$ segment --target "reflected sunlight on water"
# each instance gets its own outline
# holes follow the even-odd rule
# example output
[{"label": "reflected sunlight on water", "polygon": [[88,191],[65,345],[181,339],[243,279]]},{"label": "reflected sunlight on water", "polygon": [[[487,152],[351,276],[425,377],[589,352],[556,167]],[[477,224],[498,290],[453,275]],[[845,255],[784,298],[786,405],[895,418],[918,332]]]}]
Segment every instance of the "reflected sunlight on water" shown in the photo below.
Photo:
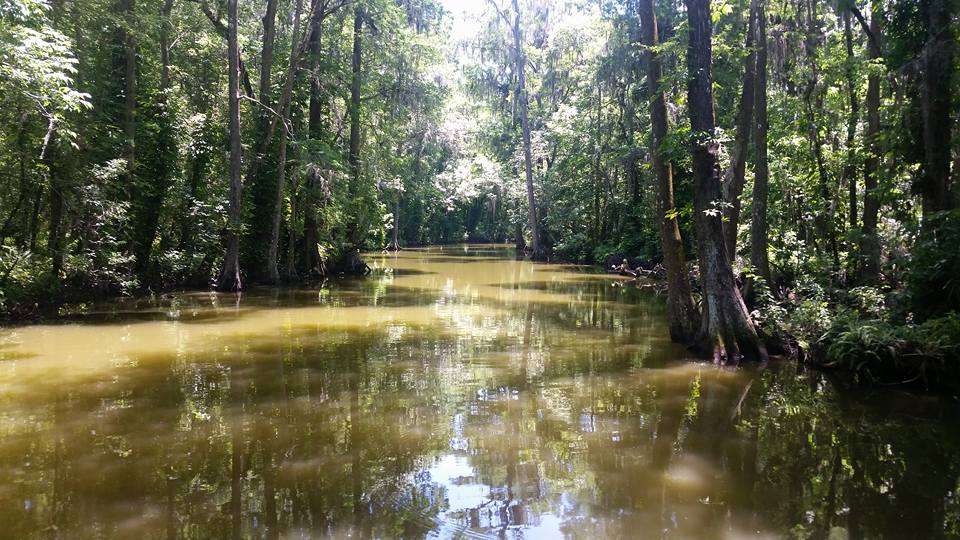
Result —
[{"label": "reflected sunlight on water", "polygon": [[935,401],[919,415],[913,397],[849,396],[821,377],[784,363],[762,371],[721,369],[695,361],[667,338],[661,302],[652,292],[582,269],[517,261],[505,246],[457,246],[368,255],[375,271],[369,278],[331,282],[318,289],[260,289],[238,296],[201,293],[109,303],[73,316],[71,323],[19,327],[0,331],[0,535],[14,538],[403,537],[558,537],[754,538],[792,535],[825,537],[954,535],[960,523],[957,501],[957,434],[948,408]]}]

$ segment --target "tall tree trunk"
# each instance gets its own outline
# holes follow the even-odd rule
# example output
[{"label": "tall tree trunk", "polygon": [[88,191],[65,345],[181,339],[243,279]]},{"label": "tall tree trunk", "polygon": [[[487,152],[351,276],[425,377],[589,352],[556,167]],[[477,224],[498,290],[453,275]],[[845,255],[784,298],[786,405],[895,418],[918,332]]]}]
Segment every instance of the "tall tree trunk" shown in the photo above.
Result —
[{"label": "tall tree trunk", "polygon": [[740,196],[744,190],[746,161],[750,139],[754,104],[756,61],[756,52],[754,48],[758,0],[751,0],[748,18],[747,33],[745,40],[745,49],[749,52],[744,61],[744,69],[743,84],[736,122],[736,135],[731,157],[731,163],[724,179],[724,197],[729,206],[725,208],[726,220],[724,224],[727,255],[732,265],[736,257],[737,232],[741,210]]},{"label": "tall tree trunk", "polygon": [[[766,25],[767,21],[765,3],[761,0],[758,22],[755,106],[754,141],[756,160],[754,186],[752,196],[751,246],[750,261],[755,273],[764,280],[768,285],[772,284],[768,255],[768,228],[767,205],[769,187],[768,143],[767,64],[767,44]],[[752,282],[748,281],[748,289],[752,289]]]},{"label": "tall tree trunk", "polygon": [[686,0],[689,29],[689,40],[687,54],[688,74],[688,102],[691,125],[695,220],[701,279],[703,287],[702,320],[698,342],[701,349],[712,355],[715,362],[736,363],[742,358],[753,360],[765,360],[768,355],[758,336],[752,320],[736,285],[725,247],[722,220],[719,210],[713,205],[722,199],[722,189],[717,155],[718,149],[715,132],[712,86],[712,25],[710,11],[710,0]]},{"label": "tall tree trunk", "polygon": [[399,240],[400,212],[401,208],[402,186],[397,186],[394,203],[393,220],[393,228],[391,232],[391,240],[388,249],[396,251],[400,251]]},{"label": "tall tree trunk", "polygon": [[924,59],[923,66],[924,72],[922,98],[924,153],[924,164],[921,188],[922,198],[922,210],[925,221],[931,214],[950,209],[952,202],[949,192],[951,133],[950,117],[952,101],[953,49],[955,45],[951,26],[954,9],[952,0],[924,0],[922,4],[928,19],[928,35],[923,54]]},{"label": "tall tree trunk", "polygon": [[28,234],[29,238],[29,251],[36,251],[37,242],[40,226],[41,210],[43,203],[45,189],[43,183],[39,183],[35,188],[33,195],[33,202],[29,220],[29,230]]},{"label": "tall tree trunk", "polygon": [[[269,255],[269,240],[272,229],[267,230],[257,225],[268,218],[272,224],[275,189],[271,190],[269,186],[270,179],[261,175],[264,160],[276,133],[278,110],[273,109],[271,97],[271,84],[274,61],[274,48],[276,37],[276,17],[278,0],[267,0],[262,22],[263,31],[260,60],[259,86],[258,90],[259,102],[256,107],[255,140],[253,151],[247,154],[245,181],[249,187],[252,225],[246,232],[247,244],[253,247],[253,253],[245,254],[244,261],[264,261]],[[270,275],[270,262],[267,263],[265,276],[262,266],[258,264],[247,270],[251,277],[273,279]],[[264,253],[256,247],[268,244],[268,253]]]},{"label": "tall tree trunk", "polygon": [[239,236],[241,225],[241,210],[242,180],[241,176],[242,158],[240,123],[240,104],[238,26],[237,0],[227,0],[228,34],[228,99],[229,145],[230,149],[229,166],[230,185],[228,222],[225,232],[225,253],[223,267],[217,284],[221,289],[238,291],[242,289],[239,261]]},{"label": "tall tree trunk", "polygon": [[[195,247],[197,231],[197,219],[194,215],[193,206],[201,195],[206,170],[211,157],[211,152],[206,145],[195,145],[191,152],[189,167],[186,180],[188,195],[187,205],[181,222],[179,245],[181,251],[192,251]],[[204,120],[204,126],[201,132],[206,132],[206,124],[211,121],[208,115]]]},{"label": "tall tree trunk", "polygon": [[[351,200],[356,200],[360,192],[361,170],[360,156],[361,134],[361,90],[362,64],[362,33],[365,14],[363,7],[358,5],[355,10],[352,58],[351,67],[352,71],[349,112],[350,122],[348,162],[350,170],[350,178],[348,190]],[[361,272],[364,266],[359,254],[359,250],[363,244],[361,216],[361,209],[357,206],[349,219],[347,230],[346,267],[350,272]]]},{"label": "tall tree trunk", "polygon": [[160,87],[163,91],[169,88],[170,80],[170,51],[171,45],[169,41],[169,30],[172,25],[170,18],[173,5],[173,0],[164,0],[161,9],[161,27],[159,35],[161,59],[161,70]]},{"label": "tall tree trunk", "polygon": [[671,339],[680,342],[693,342],[699,329],[699,313],[693,300],[684,250],[675,212],[672,171],[672,164],[663,157],[661,149],[668,131],[668,121],[665,99],[661,84],[661,59],[656,49],[659,45],[658,29],[653,0],[639,0],[639,14],[643,36],[645,62],[647,66],[647,80],[652,131],[651,157],[653,168],[657,178],[657,210],[661,243],[668,282],[667,303],[668,317]]},{"label": "tall tree trunk", "polygon": [[[624,121],[624,133],[628,149],[624,164],[627,184],[627,193],[631,205],[638,205],[640,198],[640,175],[638,169],[638,152],[634,142],[636,130],[637,115],[636,115],[634,94],[636,93],[633,87],[639,83],[639,61],[631,59],[626,75],[627,79],[624,90],[624,106],[623,111]],[[629,35],[632,42],[640,41],[634,29],[636,25],[632,25]]]},{"label": "tall tree trunk", "polygon": [[[953,198],[953,207],[957,207],[960,206],[960,148],[955,148],[951,175],[951,190]],[[960,140],[960,119],[959,117],[955,123],[954,132],[954,140]]]},{"label": "tall tree trunk", "polygon": [[596,82],[597,90],[596,113],[594,123],[594,141],[595,146],[593,160],[593,215],[594,221],[593,228],[593,241],[596,246],[602,243],[603,232],[602,231],[604,218],[601,204],[602,184],[603,172],[601,168],[602,148],[603,132],[601,131],[602,101],[602,83]]},{"label": "tall tree trunk", "polygon": [[287,241],[287,258],[285,275],[287,279],[291,281],[295,279],[296,275],[296,234],[297,206],[297,184],[295,170],[290,174],[290,185],[289,189],[290,197],[290,217],[288,222]]},{"label": "tall tree trunk", "polygon": [[27,166],[28,155],[27,146],[27,130],[29,115],[24,111],[20,116],[16,139],[16,143],[18,167],[18,195],[17,200],[11,212],[6,219],[0,232],[0,244],[2,244],[10,234],[14,224],[14,219],[20,218],[20,233],[15,239],[18,246],[24,246],[26,242],[25,233],[27,229],[27,212],[21,212],[21,208],[26,204],[30,190]]},{"label": "tall tree trunk", "polygon": [[804,48],[806,56],[811,68],[809,78],[803,93],[808,131],[808,137],[816,168],[818,179],[818,192],[820,199],[820,208],[817,212],[816,223],[820,238],[826,240],[828,248],[833,258],[834,271],[839,270],[839,250],[834,219],[835,201],[830,189],[830,180],[823,148],[824,143],[819,124],[817,112],[823,108],[823,93],[820,87],[820,69],[818,55],[820,36],[822,31],[816,9],[816,0],[806,0],[806,36]]},{"label": "tall tree trunk", "polygon": [[126,184],[129,195],[131,189],[135,184],[136,146],[137,74],[137,46],[134,31],[137,27],[135,16],[135,0],[121,0],[121,9],[123,13],[123,25],[121,34],[124,48],[124,116],[125,156],[127,160],[127,180]]},{"label": "tall tree trunk", "polygon": [[57,135],[55,121],[51,118],[41,153],[41,161],[45,162],[49,176],[50,193],[49,202],[49,226],[47,242],[47,249],[51,257],[51,273],[54,281],[58,283],[64,259],[63,240],[65,235],[63,229],[64,191],[65,187],[62,176],[62,171],[58,162],[59,153],[56,139]]},{"label": "tall tree trunk", "polygon": [[298,53],[300,22],[303,0],[296,0],[295,4],[294,21],[291,36],[291,48],[289,62],[280,101],[281,129],[279,147],[278,169],[271,224],[270,239],[267,258],[267,272],[269,280],[273,283],[279,283],[280,279],[279,268],[279,243],[283,201],[283,193],[285,181],[287,144],[289,133],[288,121],[290,114],[290,105],[295,77],[299,59]]},{"label": "tall tree trunk", "polygon": [[141,286],[146,285],[149,278],[149,263],[159,224],[161,207],[167,191],[175,157],[176,147],[173,131],[173,117],[168,106],[168,93],[170,82],[170,47],[169,38],[170,16],[174,0],[164,0],[160,13],[159,43],[161,64],[158,104],[155,115],[148,112],[156,126],[156,135],[152,142],[160,160],[155,160],[150,168],[142,173],[134,190],[138,199],[133,201],[134,215],[132,236],[133,240],[136,272],[140,280]]},{"label": "tall tree trunk", "polygon": [[[880,75],[872,69],[868,77],[868,85],[866,99],[867,130],[865,134],[868,150],[864,160],[864,187],[862,233],[860,249],[861,263],[861,279],[865,281],[874,281],[879,270],[880,258],[880,245],[877,233],[878,216],[880,205],[877,174],[882,151],[880,137]],[[882,29],[880,23],[882,15],[879,11],[879,2],[874,2],[869,25],[869,35],[873,36],[868,45],[870,61],[878,61],[881,57],[880,41]]]},{"label": "tall tree trunk", "polygon": [[[395,187],[395,195],[393,213],[393,227],[391,233],[391,240],[387,249],[396,251],[400,250],[399,240],[400,218],[402,197],[404,188],[401,180]],[[412,178],[414,183],[419,176],[421,155],[423,147],[423,133],[418,138],[417,150],[413,160],[413,165]],[[402,141],[398,144],[397,154],[402,156],[403,146]]]},{"label": "tall tree trunk", "polygon": [[517,86],[524,156],[524,169],[528,208],[528,218],[531,231],[531,258],[535,260],[542,260],[546,258],[541,242],[541,234],[533,182],[531,140],[528,110],[528,100],[525,77],[526,59],[523,44],[521,29],[521,15],[518,0],[513,0],[514,15],[513,28],[514,50],[514,59],[517,72]]},{"label": "tall tree trunk", "polygon": [[[320,142],[324,137],[322,125],[323,113],[323,84],[320,74],[321,46],[322,29],[325,17],[326,0],[314,0],[310,22],[308,46],[309,50],[311,81],[307,132],[310,139]],[[318,272],[320,264],[317,246],[319,236],[317,218],[317,201],[316,192],[322,183],[319,168],[316,164],[307,169],[303,198],[304,232],[304,263],[307,275]]]},{"label": "tall tree trunk", "polygon": [[[263,39],[261,53],[260,75],[259,86],[259,99],[262,105],[269,106],[270,101],[271,74],[273,65],[275,34],[275,26],[277,7],[277,0],[267,0],[267,3],[264,15],[262,19],[263,31]],[[269,117],[269,112],[265,110],[261,110],[259,115],[262,126],[266,124]]]},{"label": "tall tree trunk", "polygon": [[848,116],[846,142],[847,156],[843,171],[844,180],[848,188],[849,227],[854,230],[858,224],[858,202],[856,168],[856,153],[855,140],[859,115],[859,104],[856,87],[854,64],[853,38],[850,9],[843,9],[842,14],[844,29],[844,38],[848,65],[845,70],[846,86],[850,111]]}]

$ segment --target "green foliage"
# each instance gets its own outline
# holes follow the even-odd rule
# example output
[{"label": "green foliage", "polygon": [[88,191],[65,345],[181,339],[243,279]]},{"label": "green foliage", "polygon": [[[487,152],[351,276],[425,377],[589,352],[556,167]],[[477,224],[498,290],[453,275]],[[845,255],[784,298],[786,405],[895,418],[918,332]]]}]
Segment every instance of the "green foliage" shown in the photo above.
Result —
[{"label": "green foliage", "polygon": [[[76,89],[73,80],[77,72],[77,59],[73,54],[71,41],[51,24],[48,3],[36,0],[1,0],[0,5],[0,80],[4,87],[4,91],[13,92],[32,101],[52,123],[64,123],[66,113],[77,112],[90,107],[89,95]],[[74,133],[63,126],[65,134],[72,140]]]},{"label": "green foliage", "polygon": [[826,366],[847,369],[866,382],[883,383],[917,382],[955,390],[960,388],[960,370],[956,364],[960,356],[960,316],[954,311],[941,317],[930,319],[921,324],[908,324],[900,325],[876,319],[861,319],[855,315],[840,317],[820,340]]},{"label": "green foliage", "polygon": [[37,315],[38,304],[42,302],[46,295],[57,293],[51,282],[49,274],[45,271],[49,262],[29,251],[20,249],[14,246],[3,246],[0,252],[0,312],[9,314],[16,317],[27,317]]},{"label": "green foliage", "polygon": [[911,308],[921,320],[936,316],[949,311],[960,311],[960,209],[928,217],[923,227],[913,251],[912,263],[908,277],[908,291]]},{"label": "green foliage", "polygon": [[[302,36],[291,32],[295,0],[277,0],[278,21],[270,82],[263,95],[245,96],[241,107],[243,178],[241,266],[246,284],[266,279],[267,262],[292,271],[287,279],[311,279],[358,249],[382,249],[397,228],[399,245],[473,241],[522,243],[530,225],[516,60],[524,53],[535,217],[554,260],[602,263],[612,257],[660,260],[654,177],[650,164],[648,96],[636,3],[558,3],[518,0],[521,52],[514,47],[514,2],[499,2],[505,18],[485,2],[470,3],[476,36],[450,35],[450,17],[440,0],[329,2],[321,28],[302,18]],[[106,0],[78,0],[53,8],[41,0],[0,0],[0,266],[2,310],[72,300],[71,296],[124,294],[179,286],[206,287],[222,263],[227,209],[226,70],[222,14],[217,3],[175,2],[167,14],[160,3],[133,2],[125,13]],[[813,5],[815,17],[798,17],[793,5],[766,3],[772,49],[768,73],[770,181],[768,213],[772,283],[754,277],[744,261],[752,212],[750,196],[742,195],[736,270],[753,280],[752,309],[766,336],[828,349],[829,340],[873,350],[892,332],[913,332],[905,342],[950,329],[925,325],[960,309],[960,213],[922,217],[915,191],[924,170],[923,125],[921,55],[927,39],[927,13],[915,2],[896,0],[862,12],[884,17],[883,58],[870,60],[864,29],[854,20],[848,49],[843,17],[847,4]],[[692,227],[691,133],[685,96],[687,33],[683,1],[655,1],[660,26],[662,77],[669,127],[661,153],[673,170],[675,209],[666,218],[677,220],[690,262],[698,260]],[[712,2],[714,110],[721,173],[729,166],[743,78],[747,0]],[[239,36],[251,93],[260,94],[265,0],[244,0],[240,2]],[[863,168],[874,159],[878,164],[880,269],[876,278],[859,276],[868,253],[863,225]],[[350,160],[353,21],[357,6],[364,13],[360,70],[360,152]],[[293,74],[285,163],[279,163],[280,128],[269,141],[264,119],[274,119],[290,67]],[[866,137],[865,92],[869,75],[879,76],[881,87],[879,153]],[[280,245],[272,246],[275,209],[280,208]],[[748,153],[745,194],[751,191],[753,156]],[[717,202],[709,212],[729,210],[729,202]]]}]

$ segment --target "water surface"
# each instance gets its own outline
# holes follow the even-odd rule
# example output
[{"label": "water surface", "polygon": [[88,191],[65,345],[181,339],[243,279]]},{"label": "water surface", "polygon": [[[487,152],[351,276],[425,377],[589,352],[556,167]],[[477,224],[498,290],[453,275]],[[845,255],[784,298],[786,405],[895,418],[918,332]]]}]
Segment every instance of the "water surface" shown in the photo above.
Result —
[{"label": "water surface", "polygon": [[960,529],[958,433],[953,401],[891,392],[853,393],[787,362],[764,369],[721,369],[695,361],[666,338],[662,301],[651,288],[573,267],[520,262],[503,246],[457,246],[368,256],[376,272],[366,279],[329,282],[319,289],[256,290],[241,296],[197,293],[93,306],[67,324],[28,326],[0,331],[0,538],[304,538],[311,537],[832,538],[954,538]]}]

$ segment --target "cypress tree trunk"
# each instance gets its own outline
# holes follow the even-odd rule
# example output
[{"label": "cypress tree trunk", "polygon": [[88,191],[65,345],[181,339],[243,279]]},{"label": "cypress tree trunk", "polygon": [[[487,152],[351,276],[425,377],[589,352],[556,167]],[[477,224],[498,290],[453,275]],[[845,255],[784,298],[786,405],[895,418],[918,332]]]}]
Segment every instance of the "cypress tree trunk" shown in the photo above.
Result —
[{"label": "cypress tree trunk", "polygon": [[[867,130],[865,136],[869,149],[864,161],[863,225],[860,249],[862,261],[861,280],[874,281],[879,270],[880,258],[880,246],[877,234],[878,215],[880,206],[877,175],[879,160],[882,152],[880,137],[880,75],[871,71],[868,77],[868,85],[866,98]],[[880,60],[881,56],[880,44],[881,30],[880,22],[881,15],[875,2],[869,25],[869,35],[874,36],[869,41],[869,56],[872,61]]]},{"label": "cypress tree trunk", "polygon": [[[322,122],[323,110],[322,85],[320,74],[320,65],[322,26],[326,15],[326,2],[322,0],[314,0],[312,8],[308,45],[310,61],[311,82],[307,130],[309,139],[320,141],[323,137]],[[319,237],[317,219],[317,198],[315,193],[323,182],[317,166],[312,166],[307,169],[303,197],[304,241],[304,263],[307,276],[312,273],[319,272],[319,258],[317,247]]]},{"label": "cypress tree trunk", "polygon": [[818,55],[822,30],[816,10],[816,0],[805,0],[806,14],[806,36],[804,44],[805,55],[811,67],[809,77],[803,93],[808,127],[808,137],[818,176],[818,192],[820,199],[820,206],[816,218],[816,227],[818,234],[818,239],[825,240],[833,258],[834,271],[839,271],[839,249],[834,220],[835,202],[830,189],[830,178],[823,149],[824,143],[818,120],[818,112],[824,108],[824,93],[820,87],[820,69]]},{"label": "cypress tree trunk", "polygon": [[[349,113],[350,124],[348,162],[351,176],[348,190],[351,200],[356,201],[360,190],[361,172],[360,154],[361,134],[361,126],[360,122],[361,114],[362,34],[365,13],[362,6],[357,6],[354,15],[354,26],[352,60],[352,72]],[[347,241],[345,257],[345,269],[352,273],[362,272],[365,266],[359,255],[359,251],[363,243],[361,221],[359,220],[362,209],[357,205],[351,215],[347,229]]]},{"label": "cypress tree trunk", "polygon": [[[259,224],[269,219],[272,224],[273,197],[276,191],[270,189],[269,178],[260,177],[263,162],[276,133],[277,119],[276,113],[272,113],[271,86],[276,28],[277,0],[268,0],[262,20],[263,31],[260,60],[259,87],[259,103],[256,108],[255,141],[253,152],[248,153],[245,180],[249,187],[248,196],[251,206],[251,227],[245,232],[246,240],[244,244],[244,263],[254,263],[248,270],[249,277],[257,279],[271,279],[268,262],[266,276],[261,262],[269,258],[269,241],[272,230],[263,228]],[[260,249],[265,243],[268,247],[267,254]]]},{"label": "cypress tree trunk", "polygon": [[[627,193],[631,205],[637,205],[640,201],[640,191],[641,175],[639,169],[640,152],[634,144],[638,121],[636,107],[637,103],[646,93],[641,90],[641,83],[643,62],[632,55],[628,55],[629,64],[625,70],[626,79],[623,90],[623,117],[624,136],[628,144],[629,152],[625,160],[625,168]],[[631,43],[643,43],[639,24],[630,24],[627,31],[627,36]],[[638,7],[638,23],[639,19],[639,5]]]},{"label": "cypress tree trunk", "polygon": [[525,75],[526,59],[523,49],[520,20],[521,19],[518,0],[513,0],[514,16],[513,27],[514,49],[514,58],[517,71],[517,85],[524,157],[524,163],[525,183],[529,210],[528,217],[531,230],[531,259],[536,260],[543,260],[545,256],[541,242],[541,235],[533,182],[531,140],[528,112],[528,100]]},{"label": "cypress tree trunk", "polygon": [[[260,100],[263,105],[269,106],[270,102],[270,91],[271,73],[273,64],[275,35],[275,24],[277,8],[277,0],[268,0],[262,21],[263,27],[263,40],[261,52],[260,78],[259,85],[259,94]],[[270,117],[268,111],[262,110],[260,113],[261,123],[266,124],[266,119]]]},{"label": "cypress tree trunk", "polygon": [[121,9],[124,17],[122,33],[124,52],[124,123],[125,151],[127,162],[127,184],[128,196],[136,181],[135,174],[135,145],[136,133],[137,83],[136,40],[132,31],[135,27],[135,0],[121,0]]},{"label": "cypress tree trunk", "polygon": [[393,229],[391,233],[391,240],[388,249],[396,251],[400,251],[399,240],[400,210],[401,206],[402,187],[398,186],[396,190],[394,205],[393,220]]},{"label": "cypress tree trunk", "polygon": [[161,90],[165,90],[169,88],[170,78],[170,54],[169,29],[172,24],[170,18],[173,5],[173,0],[164,0],[161,9],[161,19],[160,23],[161,27],[159,35],[160,40],[161,66],[161,71],[160,86]]},{"label": "cypress tree trunk", "polygon": [[662,251],[668,280],[667,307],[671,339],[680,342],[693,342],[699,329],[699,314],[692,296],[683,244],[676,217],[672,215],[675,210],[673,191],[672,164],[661,155],[661,147],[668,131],[666,105],[661,83],[661,60],[655,49],[659,44],[658,30],[653,0],[640,0],[639,9],[647,69],[647,80],[652,131],[651,158],[654,171],[657,177],[657,210]]},{"label": "cypress tree trunk", "polygon": [[952,99],[953,49],[955,45],[951,27],[953,5],[950,0],[924,0],[922,4],[928,20],[928,37],[924,52],[924,70],[922,100],[924,151],[924,163],[921,189],[922,195],[922,210],[925,221],[931,214],[950,209],[953,204],[949,194],[951,125],[950,118]]},{"label": "cypress tree trunk", "polygon": [[[270,236],[267,258],[267,274],[271,283],[279,283],[280,279],[279,268],[279,244],[286,166],[286,154],[289,128],[288,123],[293,86],[299,59],[298,51],[302,0],[296,0],[295,4],[294,21],[291,36],[291,47],[289,63],[280,100],[281,129],[279,147],[278,169],[273,205]],[[275,125],[277,120],[275,119],[270,123]]]},{"label": "cypress tree trunk", "polygon": [[856,87],[855,75],[853,65],[854,59],[851,14],[849,9],[844,9],[842,14],[844,29],[844,37],[848,66],[846,70],[846,88],[848,95],[848,101],[850,109],[848,118],[846,142],[847,156],[843,171],[844,180],[847,184],[848,190],[849,220],[849,227],[854,230],[858,224],[858,201],[856,173],[856,157],[855,140],[859,115],[859,104]]},{"label": "cypress tree trunk", "polygon": [[133,236],[136,271],[142,286],[147,284],[152,248],[157,235],[161,209],[177,158],[173,130],[174,119],[168,105],[170,60],[169,28],[173,1],[165,0],[161,6],[159,40],[161,71],[156,109],[147,111],[156,125],[156,135],[152,142],[153,148],[149,148],[140,159],[147,165],[138,180],[137,199],[133,201],[135,213]]},{"label": "cypress tree trunk", "polygon": [[756,67],[756,52],[754,48],[758,0],[751,0],[748,18],[749,18],[745,45],[748,54],[744,61],[744,69],[743,84],[736,121],[736,132],[735,141],[731,156],[731,163],[724,179],[724,199],[730,206],[726,208],[725,239],[728,259],[731,263],[735,262],[737,238],[737,232],[741,210],[740,197],[743,191],[745,182],[745,169],[753,117]]},{"label": "cypress tree trunk", "polygon": [[227,0],[228,34],[228,110],[230,155],[229,160],[229,170],[230,186],[228,224],[225,233],[225,255],[222,269],[218,282],[219,289],[238,291],[242,289],[239,261],[239,234],[241,226],[241,202],[242,190],[241,167],[242,154],[240,126],[240,115],[239,52],[237,31],[238,27],[237,0]]},{"label": "cypress tree trunk", "polygon": [[721,213],[714,203],[722,200],[720,174],[717,157],[718,144],[715,138],[712,85],[712,26],[709,0],[686,0],[689,29],[689,40],[687,52],[688,76],[688,102],[691,125],[695,221],[703,294],[702,309],[703,313],[698,345],[703,351],[711,354],[716,363],[737,363],[742,358],[753,360],[765,360],[767,355],[736,285],[725,247]]},{"label": "cypress tree trunk", "polygon": [[[754,187],[752,197],[751,245],[750,262],[756,274],[765,280],[768,285],[772,283],[768,257],[768,227],[767,208],[769,176],[767,131],[768,133],[767,94],[767,55],[766,14],[764,1],[761,0],[758,22],[757,55],[755,105],[754,141],[756,158]],[[748,280],[746,290],[752,291],[752,280]],[[750,293],[744,292],[749,297]]]},{"label": "cypress tree trunk", "polygon": [[14,220],[19,218],[20,224],[19,234],[15,238],[16,244],[22,247],[25,243],[24,233],[27,228],[26,222],[27,212],[19,212],[27,200],[29,189],[27,166],[27,131],[29,115],[22,112],[19,116],[19,120],[16,138],[18,181],[18,194],[17,201],[0,230],[0,243],[3,243],[10,234],[10,230],[14,227]]},{"label": "cypress tree trunk", "polygon": [[64,231],[62,224],[63,220],[64,200],[63,192],[65,188],[60,165],[58,161],[59,155],[57,143],[57,134],[54,120],[51,117],[40,157],[42,161],[46,164],[49,176],[50,193],[49,202],[49,216],[47,244],[47,249],[51,257],[51,273],[55,282],[58,282],[64,261],[63,244]]}]

